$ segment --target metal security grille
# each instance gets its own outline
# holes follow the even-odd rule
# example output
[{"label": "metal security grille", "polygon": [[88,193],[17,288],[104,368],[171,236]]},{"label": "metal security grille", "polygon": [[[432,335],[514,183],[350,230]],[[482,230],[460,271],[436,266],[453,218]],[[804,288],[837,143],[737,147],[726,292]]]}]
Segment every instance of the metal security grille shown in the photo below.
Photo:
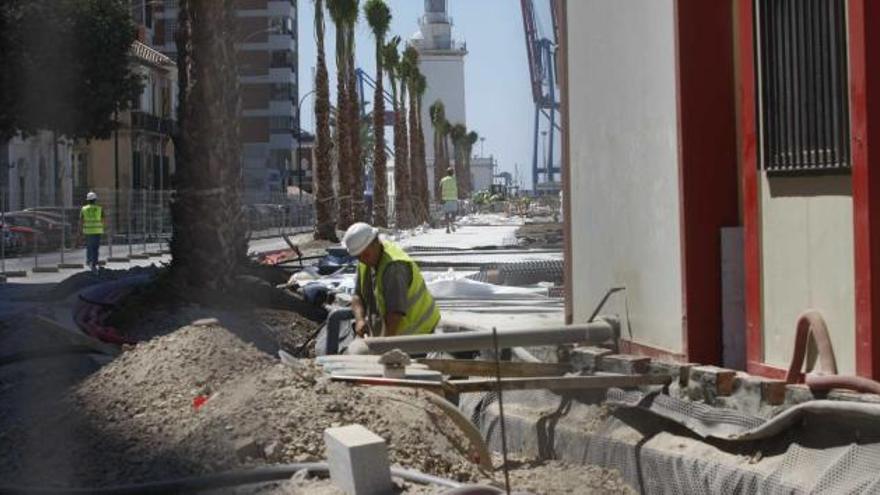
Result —
[{"label": "metal security grille", "polygon": [[756,0],[756,54],[759,65],[757,86],[761,105],[760,112],[762,157],[760,161],[764,170],[773,173],[790,173],[848,171],[850,166],[850,151],[845,0]]}]

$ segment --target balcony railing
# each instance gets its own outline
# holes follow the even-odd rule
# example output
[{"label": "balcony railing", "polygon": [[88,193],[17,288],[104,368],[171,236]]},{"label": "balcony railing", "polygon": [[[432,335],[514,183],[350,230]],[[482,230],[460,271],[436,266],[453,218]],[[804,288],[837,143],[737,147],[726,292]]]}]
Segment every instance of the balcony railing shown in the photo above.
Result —
[{"label": "balcony railing", "polygon": [[168,118],[163,118],[141,111],[131,111],[131,128],[144,131],[170,135],[176,132],[176,121]]}]

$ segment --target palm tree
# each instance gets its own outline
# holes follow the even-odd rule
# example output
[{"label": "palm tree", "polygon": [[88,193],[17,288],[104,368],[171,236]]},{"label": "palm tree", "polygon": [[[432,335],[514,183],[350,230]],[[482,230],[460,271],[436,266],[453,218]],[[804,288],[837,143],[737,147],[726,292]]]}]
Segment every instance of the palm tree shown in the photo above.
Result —
[{"label": "palm tree", "polygon": [[420,187],[418,192],[418,196],[421,200],[425,213],[425,221],[430,221],[430,214],[429,187],[427,177],[427,170],[425,144],[425,134],[422,125],[423,101],[425,93],[427,89],[427,81],[425,75],[419,72],[414,82],[414,89],[416,96],[415,103],[417,110],[418,131],[416,144],[418,152],[418,162],[420,166]]},{"label": "palm tree", "polygon": [[[471,177],[471,158],[474,144],[480,139],[478,133],[474,131],[469,131],[464,138],[464,168],[466,177]],[[468,190],[466,192],[466,197],[470,197],[473,192],[473,185],[471,181],[467,181]]]},{"label": "palm tree", "polygon": [[439,180],[446,174],[446,167],[444,166],[445,158],[444,159],[445,148],[444,144],[446,120],[445,115],[445,106],[442,101],[438,99],[429,108],[429,113],[433,129],[434,171],[434,183],[433,185],[434,197],[437,202],[441,201]]},{"label": "palm tree", "polygon": [[383,84],[384,75],[383,50],[385,39],[392,17],[390,10],[384,0],[368,0],[364,7],[365,16],[376,40],[376,85],[373,102],[373,138],[374,142],[373,163],[374,188],[373,193],[373,225],[386,227],[388,223],[387,214],[387,187],[385,139],[384,135],[385,117],[385,108]]},{"label": "palm tree", "polygon": [[470,181],[469,176],[465,176],[464,162],[463,158],[464,154],[464,142],[467,132],[465,125],[461,123],[458,123],[453,126],[450,132],[453,144],[455,163],[455,171],[460,199],[466,198],[467,185]]},{"label": "palm tree", "polygon": [[354,9],[349,11],[346,20],[347,89],[349,93],[348,98],[349,104],[346,127],[349,133],[349,138],[351,165],[351,174],[350,189],[352,200],[352,215],[353,221],[367,221],[367,216],[364,205],[364,166],[362,160],[363,156],[360,135],[361,107],[357,87],[357,79],[355,59],[355,26],[358,20],[359,6],[359,0],[350,0]]},{"label": "palm tree", "polygon": [[316,183],[315,206],[316,218],[315,239],[337,241],[334,221],[332,212],[334,200],[332,172],[332,141],[330,127],[330,104],[329,81],[325,55],[324,38],[325,29],[324,20],[324,0],[314,0],[315,4],[315,37],[317,45],[317,65],[315,77],[316,93],[315,106],[316,128],[316,158],[315,179]]},{"label": "palm tree", "polygon": [[350,113],[349,106],[356,103],[349,101],[350,94],[348,90],[348,44],[347,27],[353,11],[356,18],[357,8],[355,0],[327,0],[327,6],[336,29],[337,100],[337,110],[336,114],[337,136],[336,144],[337,150],[337,164],[339,187],[337,228],[344,231],[352,222],[351,172],[352,164],[351,149]]},{"label": "palm tree", "polygon": [[179,286],[221,291],[233,289],[239,269],[247,259],[247,240],[241,198],[241,149],[239,121],[240,103],[234,46],[235,8],[232,0],[225,0],[221,5],[212,0],[181,0],[180,5],[180,33],[177,41],[181,73],[178,116],[182,134],[178,142],[178,188],[172,209],[173,225],[171,277]]},{"label": "palm tree", "polygon": [[410,172],[409,188],[412,208],[418,222],[424,222],[428,220],[428,215],[420,196],[421,190],[422,176],[424,172],[424,166],[420,161],[418,153],[418,135],[420,131],[420,121],[417,104],[416,82],[420,74],[418,70],[418,51],[410,44],[404,51],[402,63],[402,78],[405,78],[405,85],[409,93],[408,140]]},{"label": "palm tree", "polygon": [[398,76],[400,72],[400,57],[398,49],[400,37],[395,35],[385,46],[383,50],[383,64],[392,89],[393,109],[395,117],[394,128],[394,139],[395,161],[394,175],[395,187],[395,214],[397,227],[405,228],[412,225],[406,184],[408,183],[408,171],[405,129],[404,111],[402,107],[400,95],[405,85],[401,77],[400,91],[398,91]]}]

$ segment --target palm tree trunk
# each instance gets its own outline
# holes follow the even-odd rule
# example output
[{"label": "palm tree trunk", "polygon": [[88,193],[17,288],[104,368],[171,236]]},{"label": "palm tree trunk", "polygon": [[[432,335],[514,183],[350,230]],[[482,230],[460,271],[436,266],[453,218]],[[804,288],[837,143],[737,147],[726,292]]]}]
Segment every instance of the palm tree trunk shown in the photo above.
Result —
[{"label": "palm tree trunk", "polygon": [[416,96],[412,87],[410,87],[409,96],[409,115],[408,119],[409,131],[408,141],[410,161],[410,176],[411,206],[413,211],[415,223],[420,223],[425,221],[426,217],[419,194],[421,187],[420,172],[424,168],[420,166],[417,141],[418,127],[417,109],[415,104]]},{"label": "palm tree trunk", "polygon": [[315,239],[337,241],[333,215],[334,194],[333,193],[331,148],[332,144],[330,128],[330,105],[329,78],[326,63],[324,43],[324,35],[323,0],[315,0],[315,35],[317,42],[317,66],[315,78],[316,90],[315,110],[316,122],[316,135],[315,200],[316,220]]},{"label": "palm tree trunk", "polygon": [[351,211],[352,221],[366,221],[367,217],[364,205],[364,165],[362,161],[362,152],[360,139],[361,127],[361,110],[357,87],[357,79],[354,53],[355,45],[354,21],[346,27],[347,44],[346,49],[347,55],[348,93],[349,111],[347,117],[347,125],[349,136],[351,170],[350,171],[350,191],[352,199]]},{"label": "palm tree trunk", "polygon": [[441,202],[440,189],[439,182],[443,176],[440,168],[442,164],[441,159],[442,150],[441,152],[440,135],[435,126],[433,136],[433,153],[434,157],[433,162],[434,176],[434,180],[432,185],[434,193],[434,198],[437,203]]},{"label": "palm tree trunk", "polygon": [[347,69],[348,61],[347,52],[346,29],[344,25],[336,25],[337,93],[337,110],[336,114],[337,138],[336,144],[337,148],[336,160],[339,182],[337,228],[341,230],[346,230],[352,221],[351,172],[352,168],[351,145],[351,133],[349,129],[349,94],[347,84],[348,74]]},{"label": "palm tree trunk", "polygon": [[396,142],[395,163],[395,206],[397,224],[398,228],[409,228],[413,225],[410,204],[410,186],[408,157],[406,109],[405,105],[406,99],[406,83],[401,79],[399,100],[396,111],[395,138]]},{"label": "palm tree trunk", "polygon": [[374,179],[373,202],[373,222],[375,226],[386,227],[388,223],[387,208],[387,181],[386,164],[387,158],[385,148],[385,107],[383,85],[383,59],[381,51],[383,40],[377,37],[376,56],[377,70],[376,75],[376,86],[374,94],[373,120],[374,134],[373,171]]},{"label": "palm tree trunk", "polygon": [[455,172],[457,179],[457,184],[459,196],[459,199],[465,199],[466,187],[467,180],[464,174],[464,166],[462,156],[463,155],[461,143],[457,142],[453,142],[453,147],[455,167]]},{"label": "palm tree trunk", "polygon": [[172,212],[174,223],[171,247],[173,260],[171,271],[173,279],[179,284],[223,292],[234,287],[235,277],[246,258],[247,240],[241,202],[242,169],[240,164],[241,150],[239,123],[240,107],[234,44],[235,0],[225,0],[218,6],[217,0],[181,0],[179,24],[183,32],[178,39],[181,93],[179,111],[183,145],[177,166],[179,182]]},{"label": "palm tree trunk", "polygon": [[416,99],[417,131],[417,139],[416,143],[418,151],[418,159],[420,174],[420,186],[418,196],[421,202],[424,213],[423,222],[430,222],[430,199],[427,172],[425,141],[424,130],[422,124],[422,104],[421,97]]},{"label": "palm tree trunk", "polygon": [[473,186],[471,179],[471,155],[472,149],[469,144],[462,145],[462,152],[464,160],[463,167],[465,179],[465,193],[464,191],[465,198],[470,198],[473,192],[472,190]]}]

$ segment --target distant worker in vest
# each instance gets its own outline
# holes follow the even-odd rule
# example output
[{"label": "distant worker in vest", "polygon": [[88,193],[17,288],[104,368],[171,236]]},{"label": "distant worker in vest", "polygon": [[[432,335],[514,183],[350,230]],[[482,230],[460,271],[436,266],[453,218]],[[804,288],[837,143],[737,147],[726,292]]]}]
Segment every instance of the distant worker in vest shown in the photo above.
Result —
[{"label": "distant worker in vest", "polygon": [[440,319],[440,314],[417,265],[398,245],[386,240],[379,240],[378,229],[361,222],[352,225],[344,235],[343,242],[349,253],[358,258],[356,286],[356,293],[352,300],[352,309],[355,320],[354,330],[359,338],[368,335],[377,336],[432,334]]},{"label": "distant worker in vest", "polygon": [[104,232],[105,222],[102,207],[97,204],[98,196],[93,192],[88,192],[86,199],[87,204],[82,207],[80,216],[82,227],[81,232],[85,236],[86,246],[86,257],[87,265],[94,273],[98,268],[98,261],[101,238]]},{"label": "distant worker in vest", "polygon": [[443,205],[443,211],[445,216],[446,228],[446,233],[455,232],[455,227],[454,223],[458,208],[458,191],[457,182],[454,173],[454,169],[451,167],[447,169],[447,176],[443,177],[440,181],[441,198]]}]

